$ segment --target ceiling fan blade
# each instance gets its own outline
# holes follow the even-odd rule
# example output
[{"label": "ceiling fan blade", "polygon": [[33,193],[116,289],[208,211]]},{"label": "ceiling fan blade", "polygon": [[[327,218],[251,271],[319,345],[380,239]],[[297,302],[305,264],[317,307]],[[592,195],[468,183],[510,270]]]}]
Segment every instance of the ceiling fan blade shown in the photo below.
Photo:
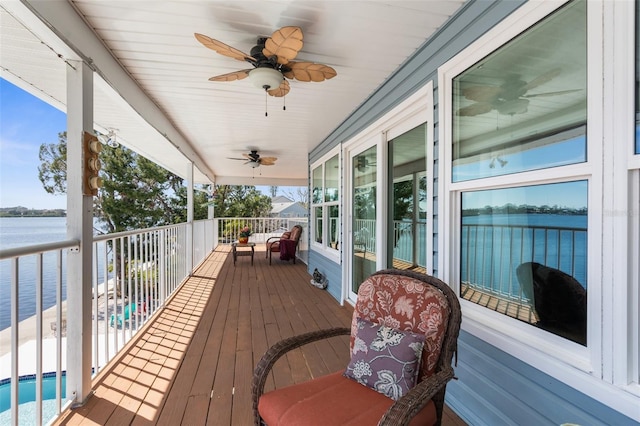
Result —
[{"label": "ceiling fan blade", "polygon": [[319,82],[330,79],[336,76],[337,72],[332,68],[326,65],[309,62],[292,62],[287,65],[291,69],[283,74],[288,78],[292,78],[300,81],[307,82],[311,81],[315,82]]},{"label": "ceiling fan blade", "polygon": [[263,50],[263,54],[268,57],[276,55],[279,64],[286,64],[291,60],[295,58],[303,46],[303,34],[301,28],[294,26],[287,26],[273,32],[271,37],[265,41],[265,46]]},{"label": "ceiling fan blade", "polygon": [[473,101],[482,103],[491,101],[493,99],[501,93],[502,89],[501,87],[493,86],[472,86],[462,90],[462,93],[465,98]]},{"label": "ceiling fan blade", "polygon": [[227,159],[237,160],[244,161],[247,159],[245,158],[239,158],[227,157]]},{"label": "ceiling fan blade", "polygon": [[282,97],[288,94],[290,90],[290,86],[289,82],[283,79],[283,80],[282,84],[276,89],[266,91],[270,96],[277,97]]},{"label": "ceiling fan blade", "polygon": [[572,93],[577,92],[583,90],[581,89],[572,89],[570,90],[558,91],[550,92],[535,94],[524,95],[525,98],[543,97],[548,96],[554,96]]},{"label": "ceiling fan blade", "polygon": [[220,75],[209,78],[210,81],[222,81],[222,82],[226,81],[230,81],[241,80],[247,77],[250,70],[246,69],[247,70],[242,70]]},{"label": "ceiling fan blade", "polygon": [[256,59],[249,55],[239,50],[219,41],[202,34],[194,33],[196,39],[200,42],[206,47],[211,49],[222,55],[236,59],[242,61],[249,60],[256,63]]},{"label": "ceiling fan blade", "polygon": [[275,157],[261,157],[260,160],[260,164],[265,166],[274,165],[277,160],[277,158]]},{"label": "ceiling fan blade", "polygon": [[530,90],[547,82],[558,76],[561,72],[561,68],[557,68],[543,74],[539,76],[533,80],[531,82],[527,83],[525,87],[526,91]]},{"label": "ceiling fan blade", "polygon": [[491,103],[485,102],[479,102],[466,107],[460,108],[457,112],[457,116],[474,116],[490,112],[493,108]]}]

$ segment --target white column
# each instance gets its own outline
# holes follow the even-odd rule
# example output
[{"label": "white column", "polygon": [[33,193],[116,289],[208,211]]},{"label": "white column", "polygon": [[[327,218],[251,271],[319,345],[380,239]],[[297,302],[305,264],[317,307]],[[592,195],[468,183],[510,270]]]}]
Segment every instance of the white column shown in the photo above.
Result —
[{"label": "white column", "polygon": [[193,258],[194,258],[193,253],[194,249],[193,244],[193,225],[194,215],[193,213],[194,199],[193,195],[194,191],[193,183],[194,169],[193,163],[189,162],[187,170],[187,177],[186,181],[187,189],[187,234],[186,236],[187,240],[186,244],[187,250],[186,257],[187,265],[189,269],[188,273],[191,275],[194,267]]},{"label": "white column", "polygon": [[75,406],[84,404],[91,392],[91,371],[92,313],[91,306],[92,296],[91,292],[93,227],[93,197],[83,195],[83,131],[93,132],[93,72],[85,63],[73,60],[67,68],[67,238],[80,240],[80,251],[67,253],[67,357],[66,390],[67,398],[72,399]]}]

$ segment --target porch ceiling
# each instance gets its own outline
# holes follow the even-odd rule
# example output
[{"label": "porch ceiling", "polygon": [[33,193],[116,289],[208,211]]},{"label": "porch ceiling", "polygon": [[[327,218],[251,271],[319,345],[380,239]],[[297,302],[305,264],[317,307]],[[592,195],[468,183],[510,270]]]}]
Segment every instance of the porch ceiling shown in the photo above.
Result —
[{"label": "porch ceiling", "polygon": [[[97,72],[94,119],[97,130],[117,129],[118,141],[184,177],[190,160],[196,165],[195,182],[267,185],[307,185],[308,153],[337,127],[361,104],[465,2],[460,0],[424,1],[139,1],[115,2],[88,0],[25,1],[4,1],[0,10],[2,50],[0,57],[1,76],[46,100],[64,111],[66,107],[65,61],[83,59],[90,62]],[[209,77],[252,67],[201,46],[194,36],[195,32],[202,33],[248,53],[259,36],[267,36],[282,26],[300,26],[304,33],[304,45],[296,59],[327,64],[338,72],[335,78],[320,83],[292,81],[284,112],[282,98],[267,97],[247,80],[220,83],[208,81]],[[238,157],[251,149],[257,149],[262,155],[279,157],[275,165],[253,169],[227,157]]]}]

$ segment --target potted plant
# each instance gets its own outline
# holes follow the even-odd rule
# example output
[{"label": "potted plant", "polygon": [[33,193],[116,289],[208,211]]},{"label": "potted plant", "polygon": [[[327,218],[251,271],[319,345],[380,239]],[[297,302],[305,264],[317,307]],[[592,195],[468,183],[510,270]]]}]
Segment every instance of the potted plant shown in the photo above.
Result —
[{"label": "potted plant", "polygon": [[240,244],[244,244],[248,243],[249,236],[251,235],[251,230],[248,226],[244,226],[246,227],[241,228],[239,235],[238,241]]}]

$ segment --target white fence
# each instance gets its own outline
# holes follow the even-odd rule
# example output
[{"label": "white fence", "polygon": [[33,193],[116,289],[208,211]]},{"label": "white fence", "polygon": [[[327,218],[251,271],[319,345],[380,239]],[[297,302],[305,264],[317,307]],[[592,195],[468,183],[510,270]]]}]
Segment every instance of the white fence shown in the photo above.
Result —
[{"label": "white fence", "polygon": [[[187,223],[156,228],[95,236],[93,246],[92,353],[93,375],[97,374],[153,315],[176,290],[197,264],[201,262],[216,245],[214,234],[215,220],[194,221],[192,235]],[[0,261],[10,263],[11,327],[3,332],[2,348],[6,348],[10,340],[10,351],[2,356],[3,365],[10,365],[10,371],[3,368],[0,386],[10,385],[10,424],[43,424],[58,416],[66,400],[63,394],[66,340],[66,309],[73,309],[66,304],[66,251],[79,249],[79,241],[63,241],[0,251]],[[35,383],[35,414],[31,413],[32,418],[25,418],[28,410],[19,410],[20,380],[26,378]],[[55,402],[43,408],[43,379],[55,376]],[[21,322],[19,308],[25,304],[35,304],[35,315]],[[43,292],[56,294],[53,307],[43,308]],[[21,263],[37,270],[35,275],[21,277]],[[35,296],[21,294],[21,289],[35,287]],[[190,242],[193,250],[187,250]]]}]

